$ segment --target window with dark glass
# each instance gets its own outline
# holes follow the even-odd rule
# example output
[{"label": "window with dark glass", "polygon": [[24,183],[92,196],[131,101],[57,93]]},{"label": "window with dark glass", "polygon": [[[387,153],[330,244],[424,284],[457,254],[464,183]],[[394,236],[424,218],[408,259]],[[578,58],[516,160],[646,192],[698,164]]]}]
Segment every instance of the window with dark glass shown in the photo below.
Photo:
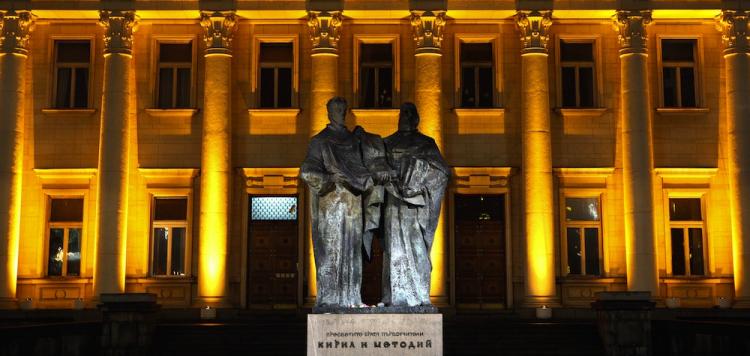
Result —
[{"label": "window with dark glass", "polygon": [[80,276],[81,270],[81,257],[83,214],[83,198],[52,198],[49,203],[47,276]]},{"label": "window with dark glass", "polygon": [[59,40],[55,42],[55,75],[54,97],[53,99],[55,108],[65,109],[76,108],[88,108],[89,86],[89,80],[91,56],[90,41],[86,40]]},{"label": "window with dark glass", "polygon": [[191,108],[192,79],[192,60],[193,56],[192,43],[159,43],[159,52],[157,94],[157,100],[158,108],[162,109]]},{"label": "window with dark glass", "polygon": [[697,107],[696,62],[696,55],[697,41],[694,39],[662,39],[661,45],[663,100],[663,107]]},{"label": "window with dark glass", "polygon": [[184,276],[186,272],[187,217],[188,201],[186,197],[157,197],[153,199],[152,242],[151,274],[155,276]]},{"label": "window with dark glass", "polygon": [[569,275],[601,275],[601,217],[598,197],[590,197],[578,198],[566,197],[565,202],[564,242],[567,264],[565,272]]},{"label": "window with dark glass", "polygon": [[591,108],[595,106],[595,75],[594,46],[593,42],[579,42],[560,40],[561,89],[562,107],[567,108]]},{"label": "window with dark glass", "polygon": [[703,224],[702,206],[700,198],[669,198],[669,205],[670,234],[671,250],[672,275],[705,275],[705,240]]},{"label": "window with dark glass", "polygon": [[359,102],[361,108],[389,108],[393,106],[393,56],[391,44],[371,44],[363,43],[361,47],[360,59],[359,88],[360,93]]},{"label": "window with dark glass", "polygon": [[460,43],[460,58],[461,82],[460,86],[461,98],[461,107],[467,108],[478,107],[492,107],[494,104],[494,84],[493,51],[491,43]]},{"label": "window with dark glass", "polygon": [[293,78],[293,63],[294,59],[292,43],[261,43],[260,47],[259,68],[259,81],[260,101],[259,106],[262,108],[290,108],[292,104]]}]

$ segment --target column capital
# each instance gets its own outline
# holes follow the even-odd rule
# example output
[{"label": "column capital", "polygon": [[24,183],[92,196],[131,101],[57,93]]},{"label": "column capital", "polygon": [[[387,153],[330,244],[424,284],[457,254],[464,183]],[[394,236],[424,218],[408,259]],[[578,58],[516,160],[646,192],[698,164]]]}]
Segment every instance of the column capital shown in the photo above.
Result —
[{"label": "column capital", "polygon": [[614,28],[618,33],[618,40],[620,44],[620,54],[633,53],[647,53],[647,33],[646,29],[648,25],[652,23],[652,10],[618,10],[613,17]]},{"label": "column capital", "polygon": [[34,27],[35,16],[29,11],[17,11],[11,10],[3,14],[0,12],[0,53],[15,53],[24,55],[28,55],[28,42],[30,34]]},{"label": "column capital", "polygon": [[445,16],[446,11],[440,10],[425,11],[419,10],[411,10],[410,22],[412,27],[416,48],[415,55],[424,54],[441,54],[441,48],[442,44],[444,27],[446,23]]},{"label": "column capital", "polygon": [[132,54],[133,34],[137,27],[138,18],[134,11],[106,10],[101,10],[100,15],[99,24],[105,28],[104,41],[104,54],[118,53],[127,54]]},{"label": "column capital", "polygon": [[234,11],[201,11],[200,18],[200,24],[204,30],[205,54],[231,54],[231,45],[234,33],[236,31],[238,19]]},{"label": "column capital", "polygon": [[342,20],[342,11],[335,10],[329,11],[323,11],[309,10],[307,22],[309,35],[313,45],[312,50],[312,55],[323,54],[338,55],[338,43],[340,39]]},{"label": "column capital", "polygon": [[552,24],[551,11],[535,11],[518,11],[516,15],[516,21],[517,27],[520,33],[520,39],[522,43],[522,53],[547,53],[548,49],[549,29]]},{"label": "column capital", "polygon": [[741,10],[737,11],[733,10],[723,10],[721,14],[716,17],[717,23],[717,28],[722,34],[722,38],[725,48],[725,54],[738,53],[748,53],[750,50],[750,36],[748,36],[748,12]]}]

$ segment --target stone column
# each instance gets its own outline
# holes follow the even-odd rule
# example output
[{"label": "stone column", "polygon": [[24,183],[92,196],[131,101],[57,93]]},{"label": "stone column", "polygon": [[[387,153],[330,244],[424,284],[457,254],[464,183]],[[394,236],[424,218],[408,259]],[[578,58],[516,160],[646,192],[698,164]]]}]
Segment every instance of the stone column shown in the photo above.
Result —
[{"label": "stone column", "polygon": [[521,53],[522,121],[522,169],[525,232],[526,240],[526,264],[525,277],[526,295],[525,306],[535,306],[557,304],[554,261],[555,257],[554,212],[550,119],[548,64],[549,62],[547,45],[549,28],[552,24],[551,11],[518,11],[517,21],[522,47]]},{"label": "stone column", "polygon": [[201,12],[201,23],[205,33],[205,72],[202,135],[202,149],[200,191],[200,203],[198,259],[198,299],[201,305],[221,306],[226,304],[228,283],[227,276],[227,260],[228,248],[230,188],[232,176],[231,144],[232,132],[232,98],[231,87],[232,79],[231,70],[232,64],[231,43],[237,20],[235,12]]},{"label": "stone column", "polygon": [[310,121],[310,136],[314,136],[328,124],[326,102],[338,94],[338,73],[340,69],[338,65],[338,44],[342,22],[341,11],[308,11],[308,25],[309,33],[312,43],[312,52],[311,56],[312,68],[311,95],[310,108],[311,112]]},{"label": "stone column", "polygon": [[726,68],[726,103],[727,167],[729,178],[733,260],[736,307],[750,307],[750,257],[750,104],[748,100],[750,96],[750,41],[748,37],[748,12],[725,10],[719,17],[719,24],[725,48],[724,53]]},{"label": "stone column", "polygon": [[615,28],[619,33],[620,53],[621,131],[623,175],[625,239],[626,247],[627,283],[628,291],[648,291],[653,296],[659,296],[654,231],[653,202],[653,174],[651,110],[648,80],[648,63],[646,26],[651,22],[651,11],[623,11],[617,12],[614,18]]},{"label": "stone column", "polygon": [[20,224],[24,128],[25,84],[26,64],[28,52],[28,39],[33,26],[33,15],[26,11],[17,12],[10,11],[0,16],[0,217],[0,302],[14,303],[16,295]]},{"label": "stone column", "polygon": [[[308,15],[308,23],[309,36],[312,42],[312,49],[311,58],[312,72],[310,106],[311,113],[309,118],[310,122],[309,133],[311,137],[317,134],[329,123],[326,104],[330,99],[338,94],[338,73],[340,69],[338,65],[338,45],[342,23],[341,12],[333,10],[325,11],[319,11],[309,10]],[[307,294],[306,301],[314,303],[317,292],[316,277],[316,271],[310,230],[308,230],[306,241]]]},{"label": "stone column", "polygon": [[98,162],[98,189],[97,216],[99,217],[97,239],[97,252],[94,279],[94,293],[97,297],[103,293],[121,293],[125,291],[125,271],[127,230],[129,161],[131,84],[132,50],[133,33],[136,25],[135,11],[105,11],[100,11],[100,24],[105,28],[104,43],[104,76],[100,128]]},{"label": "stone column", "polygon": [[[414,100],[420,116],[419,131],[433,138],[441,152],[445,152],[443,133],[442,106],[442,71],[441,67],[443,34],[446,22],[445,17],[445,11],[439,10],[426,11],[418,10],[412,10],[410,20],[412,26],[415,43],[415,95]],[[446,210],[443,202],[430,256],[432,263],[431,284],[430,293],[433,304],[444,305],[448,303],[447,283],[448,279],[446,265],[448,258],[445,240],[445,232]]]}]

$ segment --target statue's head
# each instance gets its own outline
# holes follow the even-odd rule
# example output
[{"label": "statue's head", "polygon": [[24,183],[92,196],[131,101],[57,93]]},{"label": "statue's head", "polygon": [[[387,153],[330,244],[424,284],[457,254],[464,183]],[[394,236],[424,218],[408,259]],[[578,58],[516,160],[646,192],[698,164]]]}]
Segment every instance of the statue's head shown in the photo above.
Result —
[{"label": "statue's head", "polygon": [[401,105],[400,110],[398,128],[399,131],[416,131],[420,120],[415,104],[411,102],[406,102]]},{"label": "statue's head", "polygon": [[347,109],[347,104],[346,100],[342,97],[336,96],[329,100],[326,105],[327,107],[329,121],[333,124],[343,126],[345,125],[345,120]]}]

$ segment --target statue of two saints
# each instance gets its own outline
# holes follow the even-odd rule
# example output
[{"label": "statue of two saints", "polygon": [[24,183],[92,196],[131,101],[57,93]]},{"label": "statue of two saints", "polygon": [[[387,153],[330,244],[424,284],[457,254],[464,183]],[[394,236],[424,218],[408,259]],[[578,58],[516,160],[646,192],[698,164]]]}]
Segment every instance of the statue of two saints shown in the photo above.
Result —
[{"label": "statue of two saints", "polygon": [[412,103],[405,103],[401,106],[397,131],[384,139],[357,126],[352,132],[345,125],[347,103],[342,97],[336,97],[327,102],[329,125],[311,139],[307,156],[301,166],[300,175],[309,187],[311,197],[312,237],[316,269],[317,307],[364,307],[361,296],[363,253],[371,257],[373,236],[379,230],[383,239],[383,260],[382,303],[387,306],[411,306],[430,305],[430,254],[445,189],[451,173],[433,139],[418,131],[419,117],[416,106]]}]

